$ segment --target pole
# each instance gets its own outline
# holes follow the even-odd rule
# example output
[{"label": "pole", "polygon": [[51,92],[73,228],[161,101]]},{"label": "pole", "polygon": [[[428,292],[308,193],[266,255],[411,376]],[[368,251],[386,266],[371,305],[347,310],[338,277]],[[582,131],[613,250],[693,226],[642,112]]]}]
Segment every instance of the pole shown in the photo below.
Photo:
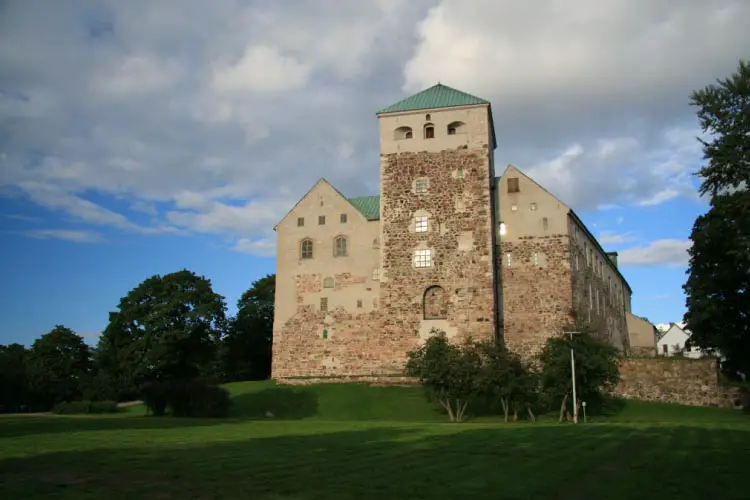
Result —
[{"label": "pole", "polygon": [[574,419],[574,423],[578,424],[578,411],[576,390],[575,369],[575,361],[573,343],[573,334],[581,332],[570,332],[564,332],[569,334],[571,343],[570,347],[571,359],[571,373],[572,391],[574,410],[573,415]]}]

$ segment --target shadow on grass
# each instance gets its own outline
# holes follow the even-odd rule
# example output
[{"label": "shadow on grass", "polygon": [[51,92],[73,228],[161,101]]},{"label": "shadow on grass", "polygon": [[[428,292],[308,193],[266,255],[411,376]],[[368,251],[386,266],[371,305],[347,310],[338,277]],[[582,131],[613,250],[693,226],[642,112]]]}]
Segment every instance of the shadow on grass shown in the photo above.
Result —
[{"label": "shadow on grass", "polygon": [[255,392],[239,394],[232,398],[232,406],[229,414],[234,417],[253,419],[268,418],[287,420],[294,420],[315,417],[318,413],[318,395],[311,390],[303,387],[274,387]]},{"label": "shadow on grass", "polygon": [[[212,436],[216,442],[166,443],[105,449],[74,450],[0,461],[0,498],[40,498],[51,494],[59,498],[291,498],[299,499],[500,498],[605,498],[614,500],[636,498],[704,498],[720,492],[722,498],[743,498],[746,493],[743,477],[750,438],[750,429],[668,428],[651,429],[610,426],[538,426],[479,428],[448,426],[404,428],[371,428],[367,430],[304,435],[258,436],[268,425],[248,424],[248,434],[229,442],[220,435]],[[671,475],[654,474],[667,462]],[[303,422],[285,432],[306,432]]]}]

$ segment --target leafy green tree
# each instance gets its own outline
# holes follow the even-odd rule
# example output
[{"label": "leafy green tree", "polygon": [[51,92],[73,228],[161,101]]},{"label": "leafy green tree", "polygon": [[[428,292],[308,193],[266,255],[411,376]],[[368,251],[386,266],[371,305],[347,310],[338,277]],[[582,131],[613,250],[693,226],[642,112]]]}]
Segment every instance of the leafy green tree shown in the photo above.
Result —
[{"label": "leafy green tree", "polygon": [[566,412],[573,408],[570,399],[572,391],[570,349],[572,345],[575,355],[576,387],[578,402],[586,401],[589,408],[595,409],[603,403],[605,393],[613,389],[619,380],[619,354],[616,348],[606,341],[599,339],[588,326],[580,323],[568,326],[563,330],[581,332],[574,335],[572,341],[566,336],[558,336],[548,339],[539,358],[541,366],[541,383],[544,394],[549,402],[560,401],[560,421],[562,421]]},{"label": "leafy green tree", "polygon": [[84,381],[91,371],[92,365],[90,349],[81,336],[75,334],[72,330],[58,324],[54,329],[34,341],[28,355],[28,373],[31,389],[37,398],[37,402],[45,406],[50,406],[61,401],[70,401],[80,398]]},{"label": "leafy green tree", "polygon": [[468,341],[461,345],[452,344],[448,340],[444,332],[433,329],[430,338],[418,349],[408,353],[408,359],[405,372],[407,376],[418,378],[430,397],[438,402],[446,411],[451,422],[459,423],[463,421],[469,401],[477,396],[479,389],[479,378],[481,370],[481,364],[480,355],[472,342]]},{"label": "leafy green tree", "polygon": [[97,354],[106,373],[128,390],[147,381],[167,379],[187,379],[208,374],[217,356],[217,350],[226,327],[224,298],[213,291],[210,280],[196,275],[187,269],[162,276],[156,275],[147,279],[120,300],[118,311],[110,314],[110,322],[100,338]]},{"label": "leafy green tree", "polygon": [[736,72],[726,78],[691,94],[691,104],[699,108],[697,113],[704,132],[709,134],[710,140],[702,140],[704,157],[709,162],[697,172],[701,179],[700,193],[712,195],[709,212],[697,218],[692,231],[688,279],[685,285],[687,311],[684,319],[692,333],[690,343],[710,352],[718,350],[726,359],[722,366],[728,374],[750,373],[750,328],[748,320],[750,309],[750,266],[748,262],[750,251],[750,125],[750,63],[741,60]]},{"label": "leafy green tree", "polygon": [[536,390],[536,385],[529,370],[524,365],[518,355],[509,351],[505,345],[490,341],[486,341],[475,344],[481,358],[481,368],[478,375],[477,386],[477,392],[489,399],[490,403],[499,402],[504,416],[504,421],[508,422],[510,410],[513,410],[513,419],[518,421],[518,411],[523,408],[527,410],[531,420],[536,420],[531,408]]},{"label": "leafy green tree", "polygon": [[712,197],[710,211],[696,219],[691,236],[693,244],[689,251],[690,258],[687,281],[685,285],[687,311],[684,318],[688,328],[692,333],[689,342],[707,352],[717,351],[724,356],[723,369],[730,375],[738,373],[750,374],[750,191],[740,191],[734,193]]},{"label": "leafy green tree", "polygon": [[29,386],[27,378],[27,364],[28,352],[26,348],[22,345],[16,343],[7,345],[0,345],[0,406],[5,411],[19,411],[23,405],[28,405],[30,401]]},{"label": "leafy green tree", "polygon": [[274,303],[275,295],[275,275],[268,275],[253,282],[251,286],[238,301],[238,313],[229,322],[227,333],[222,342],[221,363],[224,379],[229,381],[242,380],[263,380],[269,378],[271,371],[271,360],[273,336]]},{"label": "leafy green tree", "polygon": [[715,195],[728,192],[742,188],[746,190],[750,185],[750,65],[747,61],[740,61],[736,72],[731,76],[692,93],[690,104],[699,108],[697,112],[703,131],[709,133],[711,139],[707,141],[699,139],[703,146],[704,158],[708,160],[708,164],[701,168],[698,173],[702,180],[699,193]]}]

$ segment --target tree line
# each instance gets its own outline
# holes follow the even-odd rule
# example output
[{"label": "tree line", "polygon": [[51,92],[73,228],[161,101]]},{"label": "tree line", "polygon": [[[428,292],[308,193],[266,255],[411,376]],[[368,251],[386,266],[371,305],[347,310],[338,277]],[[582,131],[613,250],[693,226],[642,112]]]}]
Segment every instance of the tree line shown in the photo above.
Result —
[{"label": "tree line", "polygon": [[[261,380],[270,377],[275,284],[275,275],[268,275],[255,281],[238,301],[236,316],[227,316],[225,298],[213,291],[210,280],[185,269],[171,274],[151,276],[121,298],[116,311],[110,313],[108,324],[93,348],[69,328],[59,325],[33,342],[29,348],[19,344],[0,345],[0,412],[47,411],[59,403],[80,400],[105,401],[126,401],[142,398],[144,390],[164,404],[166,392],[176,393],[177,384],[197,380],[192,397],[211,393],[206,387],[220,383],[241,380]],[[161,388],[162,396],[156,397],[157,388]]]}]

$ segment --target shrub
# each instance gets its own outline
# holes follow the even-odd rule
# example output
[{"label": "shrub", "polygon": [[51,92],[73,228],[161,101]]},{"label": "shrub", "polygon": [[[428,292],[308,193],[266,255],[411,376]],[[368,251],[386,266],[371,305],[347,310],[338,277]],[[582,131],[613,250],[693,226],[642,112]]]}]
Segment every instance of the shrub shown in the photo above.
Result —
[{"label": "shrub", "polygon": [[155,416],[162,416],[166,414],[168,389],[165,383],[161,382],[148,382],[141,387],[141,395],[148,412]]},{"label": "shrub", "polygon": [[60,402],[52,409],[53,413],[60,414],[91,414],[114,413],[120,411],[115,401],[94,401],[85,400],[81,401]]}]

